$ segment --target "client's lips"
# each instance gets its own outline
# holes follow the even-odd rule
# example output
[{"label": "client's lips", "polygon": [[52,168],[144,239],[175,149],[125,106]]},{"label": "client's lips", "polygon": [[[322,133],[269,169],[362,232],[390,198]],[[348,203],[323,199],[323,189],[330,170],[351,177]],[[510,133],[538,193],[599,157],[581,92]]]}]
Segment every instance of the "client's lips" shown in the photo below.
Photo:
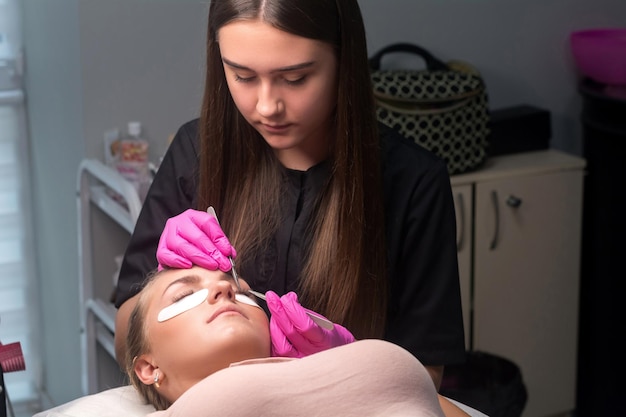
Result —
[{"label": "client's lips", "polygon": [[242,316],[246,317],[240,309],[234,304],[230,305],[231,304],[227,304],[220,307],[211,315],[207,321],[207,322],[211,322],[219,316],[225,313],[237,313]]}]

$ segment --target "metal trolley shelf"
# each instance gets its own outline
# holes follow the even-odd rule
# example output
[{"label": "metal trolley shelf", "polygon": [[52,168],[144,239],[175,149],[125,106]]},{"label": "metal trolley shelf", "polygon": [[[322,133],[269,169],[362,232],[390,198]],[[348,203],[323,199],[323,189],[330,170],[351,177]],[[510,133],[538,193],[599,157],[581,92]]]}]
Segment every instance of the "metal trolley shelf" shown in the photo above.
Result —
[{"label": "metal trolley shelf", "polygon": [[116,310],[110,301],[102,298],[95,292],[92,224],[92,207],[97,207],[126,231],[131,234],[141,209],[141,201],[135,188],[116,171],[96,159],[85,159],[80,163],[77,178],[78,229],[79,249],[79,283],[81,342],[82,386],[85,395],[98,392],[98,380],[97,348],[98,344],[113,358],[115,358],[114,339]]}]

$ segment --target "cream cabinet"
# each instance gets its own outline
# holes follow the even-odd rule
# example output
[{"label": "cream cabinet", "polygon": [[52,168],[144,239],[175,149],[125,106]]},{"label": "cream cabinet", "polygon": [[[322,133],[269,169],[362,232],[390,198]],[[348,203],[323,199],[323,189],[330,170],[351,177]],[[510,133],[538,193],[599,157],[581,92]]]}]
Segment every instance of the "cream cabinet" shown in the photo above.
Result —
[{"label": "cream cabinet", "polygon": [[494,157],[489,160],[484,168],[476,172],[455,176],[451,178],[457,217],[457,242],[467,349],[488,352],[510,359],[520,367],[528,392],[528,399],[523,417],[543,417],[573,411],[575,406],[576,368],[583,180],[585,160],[553,150]]}]

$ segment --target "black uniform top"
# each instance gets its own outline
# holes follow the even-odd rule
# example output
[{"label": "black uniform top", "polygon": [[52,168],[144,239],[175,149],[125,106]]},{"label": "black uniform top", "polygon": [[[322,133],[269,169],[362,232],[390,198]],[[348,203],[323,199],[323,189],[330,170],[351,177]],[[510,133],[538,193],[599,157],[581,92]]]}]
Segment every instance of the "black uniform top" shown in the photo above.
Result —
[{"label": "black uniform top", "polygon": [[[444,162],[426,150],[381,125],[387,246],[391,287],[385,339],[400,345],[411,352],[426,365],[443,365],[463,361],[465,350],[457,263],[455,215],[448,172]],[[124,257],[116,294],[116,307],[139,291],[145,275],[156,268],[156,248],[166,220],[195,205],[198,176],[198,121],[194,120],[182,126],[169,147],[146,198]],[[261,292],[271,289],[280,294],[295,290],[306,244],[304,231],[311,216],[314,197],[328,173],[327,164],[321,163],[304,172],[286,170],[286,189],[280,202],[284,217],[270,249],[252,263],[254,267],[239,271],[252,287]]]}]

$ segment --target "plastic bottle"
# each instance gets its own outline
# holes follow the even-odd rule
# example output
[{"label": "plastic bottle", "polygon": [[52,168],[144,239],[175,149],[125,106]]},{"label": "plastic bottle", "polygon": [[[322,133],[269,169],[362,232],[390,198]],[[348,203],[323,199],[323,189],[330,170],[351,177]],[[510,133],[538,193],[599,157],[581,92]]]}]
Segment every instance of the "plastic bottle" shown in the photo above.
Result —
[{"label": "plastic bottle", "polygon": [[130,182],[134,185],[138,192],[141,200],[143,201],[151,180],[149,168],[149,157],[148,153],[149,147],[148,141],[142,137],[142,129],[141,122],[128,122],[128,135],[120,141],[117,168],[120,173]]}]

